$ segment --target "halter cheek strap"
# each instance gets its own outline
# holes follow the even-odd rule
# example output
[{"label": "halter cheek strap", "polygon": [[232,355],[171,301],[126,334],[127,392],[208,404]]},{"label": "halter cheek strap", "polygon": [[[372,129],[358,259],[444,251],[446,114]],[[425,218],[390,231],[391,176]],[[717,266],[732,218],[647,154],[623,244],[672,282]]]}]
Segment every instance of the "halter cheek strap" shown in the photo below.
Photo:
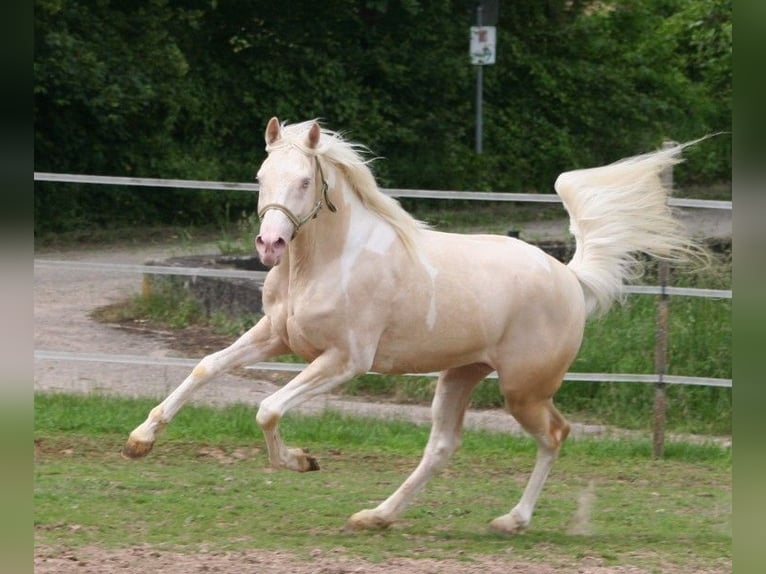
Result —
[{"label": "halter cheek strap", "polygon": [[266,212],[273,209],[280,211],[293,223],[294,229],[291,240],[297,235],[299,229],[305,224],[316,217],[323,204],[326,204],[330,212],[336,212],[337,208],[330,200],[328,194],[328,185],[325,179],[321,165],[317,156],[316,163],[322,184],[321,189],[318,193],[318,198],[316,203],[310,212],[306,215],[302,217],[298,217],[288,208],[281,204],[273,203],[263,206],[258,213],[258,218],[262,219]]}]

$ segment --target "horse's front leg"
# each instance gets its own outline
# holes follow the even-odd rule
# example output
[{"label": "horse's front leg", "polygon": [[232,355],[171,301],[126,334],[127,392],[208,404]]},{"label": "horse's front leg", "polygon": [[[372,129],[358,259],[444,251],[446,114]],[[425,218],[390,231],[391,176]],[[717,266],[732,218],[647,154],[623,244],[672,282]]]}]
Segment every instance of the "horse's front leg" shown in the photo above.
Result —
[{"label": "horse's front leg", "polygon": [[302,448],[287,448],[278,431],[278,422],[289,409],[307,400],[323,394],[356,375],[366,372],[368,366],[355,365],[338,352],[326,352],[311,363],[298,375],[285,386],[262,401],[255,419],[264,433],[270,464],[276,468],[285,468],[301,472],[319,470],[318,462]]},{"label": "horse's front leg", "polygon": [[131,433],[122,453],[126,458],[136,458],[143,457],[151,451],[157,434],[162,431],[191,396],[195,390],[215,377],[241,365],[258,362],[277,355],[289,352],[289,348],[285,345],[272,328],[270,318],[266,316],[227,348],[204,357],[181,384],[163,401],[150,412],[148,418]]}]

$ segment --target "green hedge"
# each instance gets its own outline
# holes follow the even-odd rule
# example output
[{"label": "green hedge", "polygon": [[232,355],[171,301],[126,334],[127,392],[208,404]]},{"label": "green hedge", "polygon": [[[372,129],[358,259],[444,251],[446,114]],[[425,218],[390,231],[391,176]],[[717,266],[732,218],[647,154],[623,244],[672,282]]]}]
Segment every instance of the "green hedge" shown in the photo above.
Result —
[{"label": "green hedge", "polygon": [[[474,2],[466,0],[329,0],[321,3],[294,0],[288,9],[280,3],[241,1],[35,0],[35,170],[133,176],[250,181],[263,157],[263,128],[272,114],[290,122],[318,117],[383,158],[374,165],[382,186],[548,192],[557,174],[565,169],[600,164],[657,147],[664,138],[684,140],[731,129],[731,0],[619,0],[614,2],[517,0],[501,5],[498,27],[497,64],[484,68],[484,155],[473,154],[475,68],[468,62],[468,34]],[[36,184],[35,227],[36,233],[86,227],[146,223],[201,223],[224,220],[252,208],[253,198],[247,194]],[[680,184],[705,184],[730,180],[730,137],[722,136],[701,144],[676,176]]]}]

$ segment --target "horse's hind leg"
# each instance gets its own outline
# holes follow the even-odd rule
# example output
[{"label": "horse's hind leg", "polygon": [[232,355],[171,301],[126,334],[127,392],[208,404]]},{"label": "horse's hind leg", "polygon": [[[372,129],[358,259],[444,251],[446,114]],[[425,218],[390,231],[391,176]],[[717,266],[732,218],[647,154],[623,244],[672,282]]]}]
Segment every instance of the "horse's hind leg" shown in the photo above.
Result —
[{"label": "horse's hind leg", "polygon": [[534,437],[538,445],[536,461],[532,472],[519,502],[510,512],[493,520],[490,525],[492,529],[510,534],[521,531],[529,525],[538,498],[563,442],[567,438],[570,428],[569,424],[554,406],[551,399],[525,399],[514,397],[512,392],[506,395],[508,409],[526,431]]},{"label": "horse's hind leg", "polygon": [[422,489],[430,478],[444,467],[451,456],[460,445],[464,414],[469,402],[470,395],[475,386],[493,370],[485,364],[474,364],[444,371],[438,380],[432,405],[432,426],[430,436],[423,456],[418,466],[399,488],[387,499],[374,509],[363,510],[353,515],[347,523],[347,528],[354,529],[385,528],[396,520]]}]

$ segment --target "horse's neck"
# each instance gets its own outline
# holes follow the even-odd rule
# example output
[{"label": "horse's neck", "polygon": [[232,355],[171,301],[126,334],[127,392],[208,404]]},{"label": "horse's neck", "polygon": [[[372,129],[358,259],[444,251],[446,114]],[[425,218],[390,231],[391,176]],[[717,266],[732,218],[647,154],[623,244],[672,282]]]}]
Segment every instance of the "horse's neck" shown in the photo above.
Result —
[{"label": "horse's neck", "polygon": [[324,204],[314,220],[307,222],[301,229],[289,246],[289,259],[291,271],[291,275],[313,272],[314,268],[326,267],[341,256],[343,251],[349,216],[352,207],[345,194],[351,190],[338,189],[332,184],[330,192],[330,199],[337,209],[334,213]]},{"label": "horse's neck", "polygon": [[356,195],[344,178],[337,178],[331,184],[330,199],[337,208],[337,212],[331,212],[325,204],[316,219],[304,226],[291,244],[289,256],[292,275],[310,273],[315,273],[317,268],[330,268],[334,263],[345,257],[355,257],[361,249],[366,248],[378,252],[386,251],[396,240],[396,233],[390,225],[368,209]]}]

